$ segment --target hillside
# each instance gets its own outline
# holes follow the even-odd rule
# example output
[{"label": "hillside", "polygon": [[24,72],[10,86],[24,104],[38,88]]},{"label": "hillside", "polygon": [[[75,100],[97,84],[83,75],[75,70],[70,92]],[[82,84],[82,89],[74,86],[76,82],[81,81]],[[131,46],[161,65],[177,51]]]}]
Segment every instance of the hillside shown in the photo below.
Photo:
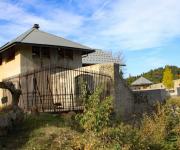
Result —
[{"label": "hillside", "polygon": [[[128,77],[126,80],[127,80],[128,84],[130,84],[134,81],[141,76],[142,76],[148,79],[154,83],[160,83],[162,81],[164,69],[166,68],[164,66],[164,68],[162,67],[152,70],[149,71],[145,73],[140,74],[142,75]],[[171,69],[174,76],[174,79],[179,79],[180,77],[180,68],[179,68],[176,66],[169,66]]]}]

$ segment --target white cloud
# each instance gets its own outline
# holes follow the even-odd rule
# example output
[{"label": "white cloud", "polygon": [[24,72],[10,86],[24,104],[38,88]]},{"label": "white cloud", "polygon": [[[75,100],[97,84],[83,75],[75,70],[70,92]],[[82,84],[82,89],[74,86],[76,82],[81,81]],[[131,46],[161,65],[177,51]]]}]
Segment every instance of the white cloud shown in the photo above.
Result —
[{"label": "white cloud", "polygon": [[132,50],[149,48],[161,46],[173,38],[180,35],[180,19],[179,21],[180,15],[180,1],[178,0],[135,0],[137,1],[131,0],[124,0],[118,2],[111,6],[112,9],[104,10],[104,17],[98,19],[100,23],[106,25],[100,32],[99,36],[104,37],[108,37],[107,39],[114,39],[115,43],[119,43],[119,46],[123,48]]},{"label": "white cloud", "polygon": [[[67,37],[73,37],[73,39],[93,47],[115,50],[123,49],[124,50],[135,50],[144,49],[162,46],[174,38],[180,36],[180,0],[106,0],[87,0],[86,2],[83,0],[69,0],[66,5],[68,5],[68,9],[63,7],[62,5],[56,5],[56,3],[42,3],[43,1],[32,0],[30,1],[20,0],[15,4],[10,3],[10,1],[1,0],[0,3],[0,20],[6,20],[8,23],[4,25],[0,25],[0,34],[4,38],[0,43],[4,42],[4,39],[10,39],[30,27],[35,23],[39,23],[43,30]],[[33,7],[42,13],[31,12],[26,9],[26,5]]]},{"label": "white cloud", "polygon": [[[61,9],[55,8],[50,10],[50,9],[45,10],[47,8],[43,5],[38,5],[38,7],[43,7],[46,12],[47,16],[37,14],[32,12],[28,12],[23,6],[25,6],[18,3],[16,5],[12,4],[7,1],[0,1],[0,20],[6,21],[8,23],[2,24],[0,26],[1,30],[0,31],[0,35],[6,37],[5,39],[10,40],[9,38],[13,38],[16,35],[21,33],[29,28],[35,23],[39,23],[43,30],[44,30],[57,34],[61,34],[62,36],[66,36],[73,33],[74,32],[81,26],[83,21],[83,17],[77,14],[73,14],[72,12],[65,11]],[[3,40],[1,41],[0,42],[1,44],[5,41]],[[31,3],[31,5],[35,5],[35,3]]]}]

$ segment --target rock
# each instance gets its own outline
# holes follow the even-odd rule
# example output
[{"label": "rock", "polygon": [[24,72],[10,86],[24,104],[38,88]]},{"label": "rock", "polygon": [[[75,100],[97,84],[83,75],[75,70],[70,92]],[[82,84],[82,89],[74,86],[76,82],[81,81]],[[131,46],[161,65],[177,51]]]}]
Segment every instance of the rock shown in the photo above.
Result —
[{"label": "rock", "polygon": [[17,106],[13,106],[12,108],[13,109],[8,112],[2,113],[0,115],[0,136],[4,136],[7,135],[8,131],[12,130],[12,127],[22,122],[24,118],[24,114],[22,110]]},{"label": "rock", "polygon": [[3,136],[7,134],[8,130],[10,130],[12,128],[12,124],[11,120],[9,116],[9,114],[5,113],[6,114],[1,114],[0,117],[0,136]]},{"label": "rock", "polygon": [[[13,126],[19,124],[24,118],[24,114],[22,110],[18,107],[19,99],[19,98],[21,94],[21,90],[17,89],[16,89],[15,85],[11,82],[0,82],[0,88],[4,89],[8,89],[10,92],[12,96],[12,102],[10,106],[6,106],[2,111],[1,109],[0,116],[0,136],[3,136],[7,134],[9,130],[11,130]],[[2,100],[4,101],[2,102],[6,102],[7,97],[6,99],[5,96]]]}]

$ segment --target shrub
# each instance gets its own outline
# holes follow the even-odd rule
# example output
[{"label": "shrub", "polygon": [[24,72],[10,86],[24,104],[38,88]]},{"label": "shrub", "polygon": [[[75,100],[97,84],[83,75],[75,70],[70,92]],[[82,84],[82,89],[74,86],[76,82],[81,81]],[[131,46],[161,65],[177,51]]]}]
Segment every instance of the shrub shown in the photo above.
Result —
[{"label": "shrub", "polygon": [[139,138],[138,131],[137,129],[133,129],[132,126],[121,123],[121,124],[114,128],[107,128],[102,131],[99,135],[101,138],[103,144],[108,146],[110,147],[114,146],[113,147],[118,149],[118,147],[122,149],[131,149],[136,150],[143,149],[143,145],[141,143]]},{"label": "shrub", "polygon": [[83,114],[80,114],[76,116],[76,119],[79,120],[81,126],[87,131],[93,131],[98,132],[109,124],[110,120],[110,115],[112,111],[112,99],[111,97],[107,97],[103,100],[101,102],[101,98],[102,90],[101,88],[97,88],[93,94],[88,97],[87,98],[85,101],[85,108]]},{"label": "shrub", "polygon": [[145,115],[144,116],[141,127],[139,131],[140,138],[142,143],[147,147],[149,147],[149,149],[162,149],[166,150],[171,149],[177,149],[177,142],[176,144],[177,138],[177,134],[178,132],[174,130],[178,126],[179,126],[180,121],[180,117],[174,108],[175,102],[171,103],[170,101],[165,105],[160,107],[160,105],[157,105],[157,112],[151,116]]}]

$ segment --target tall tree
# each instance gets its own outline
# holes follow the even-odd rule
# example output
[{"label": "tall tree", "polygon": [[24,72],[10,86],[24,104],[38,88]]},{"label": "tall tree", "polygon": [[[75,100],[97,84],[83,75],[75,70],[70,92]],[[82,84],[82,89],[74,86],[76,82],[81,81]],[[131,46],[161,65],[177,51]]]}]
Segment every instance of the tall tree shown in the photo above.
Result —
[{"label": "tall tree", "polygon": [[173,75],[171,69],[170,70],[169,66],[166,66],[164,71],[163,74],[163,81],[162,82],[167,89],[173,88],[174,84],[173,79]]}]

